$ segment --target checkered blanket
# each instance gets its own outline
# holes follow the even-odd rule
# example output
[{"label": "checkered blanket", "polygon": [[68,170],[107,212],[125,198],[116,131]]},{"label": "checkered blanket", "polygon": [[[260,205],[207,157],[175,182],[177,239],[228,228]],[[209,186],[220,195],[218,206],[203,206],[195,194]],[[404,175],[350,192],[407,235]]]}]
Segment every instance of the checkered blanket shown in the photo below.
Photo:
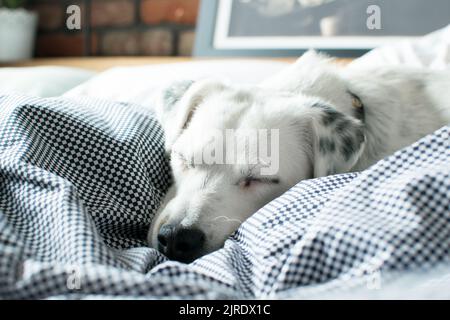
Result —
[{"label": "checkered blanket", "polygon": [[189,265],[170,261],[155,250],[146,246],[146,233],[152,218],[170,182],[169,166],[163,155],[163,135],[160,127],[149,111],[138,106],[92,100],[46,99],[0,95],[0,298],[244,298],[293,298],[308,297],[364,283],[369,287],[376,287],[383,274],[427,268],[449,261],[450,251],[450,127],[445,127],[361,173],[344,174],[304,181],[267,205],[252,216],[226,242],[224,248],[201,258]]}]

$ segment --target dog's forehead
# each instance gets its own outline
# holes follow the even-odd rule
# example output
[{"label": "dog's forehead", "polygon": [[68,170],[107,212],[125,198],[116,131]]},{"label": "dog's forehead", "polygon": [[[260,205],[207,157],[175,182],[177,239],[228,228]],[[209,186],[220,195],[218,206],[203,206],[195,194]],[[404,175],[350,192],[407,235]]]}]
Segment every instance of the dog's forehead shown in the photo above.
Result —
[{"label": "dog's forehead", "polygon": [[229,127],[234,128],[248,111],[254,107],[258,103],[255,92],[248,90],[243,90],[229,89],[229,88],[217,93],[209,95],[199,111],[204,114],[204,116],[209,118],[212,120],[211,125],[225,128]]},{"label": "dog's forehead", "polygon": [[291,95],[284,92],[266,90],[258,87],[246,88],[226,88],[220,91],[208,94],[204,97],[200,106],[196,108],[189,125],[181,134],[177,140],[177,144],[179,148],[184,149],[188,146],[192,151],[199,150],[200,151],[213,141],[218,132],[221,132],[224,138],[228,129],[237,130],[233,135],[235,139],[239,140],[240,136],[240,132],[250,129],[264,129],[268,130],[275,129],[280,129],[280,135],[284,131],[291,131],[293,119],[293,114],[300,111],[299,105],[305,102],[303,98],[299,95]]},{"label": "dog's forehead", "polygon": [[244,87],[242,88],[227,88],[222,91],[206,96],[201,106],[196,112],[197,114],[193,120],[196,126],[201,126],[205,128],[229,129],[248,128],[264,128],[269,129],[278,125],[278,123],[285,113],[288,118],[289,112],[282,107],[292,103],[293,97],[281,92],[277,91],[270,92],[258,87]]}]

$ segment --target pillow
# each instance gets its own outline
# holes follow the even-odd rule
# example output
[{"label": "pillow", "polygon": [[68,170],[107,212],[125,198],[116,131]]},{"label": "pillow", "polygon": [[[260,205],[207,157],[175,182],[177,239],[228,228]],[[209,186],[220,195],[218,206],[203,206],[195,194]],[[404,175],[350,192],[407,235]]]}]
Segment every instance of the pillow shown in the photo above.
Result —
[{"label": "pillow", "polygon": [[86,70],[66,67],[46,66],[41,67],[6,68],[0,68],[0,92],[20,93],[43,97],[59,96],[68,90],[84,82],[93,76],[96,73]]},{"label": "pillow", "polygon": [[232,82],[247,83],[258,83],[262,80],[276,73],[286,66],[288,63],[278,61],[252,60],[243,60],[213,60],[176,63],[130,67],[116,67],[99,74],[86,82],[69,91],[65,96],[82,96],[95,97],[110,100],[135,103],[143,105],[150,105],[153,98],[152,93],[163,84],[173,80],[184,79],[190,79],[194,80],[207,77],[220,78],[228,80]]},{"label": "pillow", "polygon": [[390,66],[400,65],[414,67],[423,67],[435,70],[444,70],[450,68],[450,24],[448,26],[423,37],[411,40],[406,40],[393,44],[380,47],[373,50],[366,54],[362,57],[353,61],[349,66],[363,67],[367,65],[376,66],[381,66],[392,65]]}]

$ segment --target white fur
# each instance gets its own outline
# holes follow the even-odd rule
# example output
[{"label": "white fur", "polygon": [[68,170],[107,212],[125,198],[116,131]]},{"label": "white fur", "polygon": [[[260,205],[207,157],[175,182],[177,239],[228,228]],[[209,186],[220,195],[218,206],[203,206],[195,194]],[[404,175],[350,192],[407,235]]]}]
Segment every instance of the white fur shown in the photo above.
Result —
[{"label": "white fur", "polygon": [[[293,65],[259,86],[247,87],[230,85],[215,81],[205,80],[193,84],[181,92],[174,92],[180,98],[172,105],[167,106],[167,101],[161,101],[158,113],[166,134],[166,150],[170,153],[174,179],[174,184],[170,189],[150,228],[149,239],[150,245],[157,248],[157,233],[161,226],[168,223],[201,229],[206,235],[206,245],[199,249],[199,255],[208,253],[221,247],[228,236],[246,219],[258,209],[302,180],[325,175],[365,169],[384,157],[449,123],[450,119],[450,78],[448,74],[401,68],[358,69],[337,67],[330,59],[309,51]],[[238,183],[249,170],[259,168],[242,165],[210,165],[187,167],[179,155],[189,159],[209,146],[211,131],[232,128],[279,129],[280,134],[278,183],[257,182],[245,189]],[[351,138],[354,143],[352,155],[345,158],[341,152],[319,152],[319,141],[324,138],[333,141],[338,151],[343,142],[343,137]],[[325,110],[312,105],[328,105],[339,113],[339,121],[347,125],[341,133],[336,133],[335,126],[322,124]],[[349,91],[358,96],[364,104],[364,123],[354,117],[354,108]],[[362,131],[365,139],[361,142],[357,138]]]}]

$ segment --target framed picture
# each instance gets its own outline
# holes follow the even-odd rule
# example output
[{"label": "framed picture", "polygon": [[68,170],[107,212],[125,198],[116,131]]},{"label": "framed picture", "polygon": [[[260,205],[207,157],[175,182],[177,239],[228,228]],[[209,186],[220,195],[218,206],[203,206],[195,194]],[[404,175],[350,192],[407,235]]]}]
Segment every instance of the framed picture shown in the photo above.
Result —
[{"label": "framed picture", "polygon": [[198,56],[298,56],[307,50],[313,48],[336,56],[347,57],[358,56],[377,46],[423,35],[444,27],[450,23],[450,0],[422,0],[203,0],[201,4],[194,54]]}]

